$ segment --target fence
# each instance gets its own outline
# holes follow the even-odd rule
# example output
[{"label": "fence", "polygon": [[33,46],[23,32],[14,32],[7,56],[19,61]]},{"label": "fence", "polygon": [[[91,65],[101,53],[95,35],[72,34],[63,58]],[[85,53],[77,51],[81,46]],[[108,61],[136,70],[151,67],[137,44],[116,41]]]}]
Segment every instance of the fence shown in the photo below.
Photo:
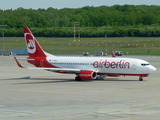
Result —
[{"label": "fence", "polygon": [[27,49],[12,49],[10,54],[23,55],[27,55],[28,53]]}]

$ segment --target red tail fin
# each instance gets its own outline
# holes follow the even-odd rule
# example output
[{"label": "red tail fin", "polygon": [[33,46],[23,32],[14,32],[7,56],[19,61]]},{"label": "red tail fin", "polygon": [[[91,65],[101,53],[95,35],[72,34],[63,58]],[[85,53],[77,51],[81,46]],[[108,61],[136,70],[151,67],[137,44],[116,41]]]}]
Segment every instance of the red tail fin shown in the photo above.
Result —
[{"label": "red tail fin", "polygon": [[25,39],[28,52],[29,57],[46,57],[45,53],[39,44],[36,39],[33,35],[31,31],[30,31],[28,27],[25,27],[23,28],[24,34]]}]

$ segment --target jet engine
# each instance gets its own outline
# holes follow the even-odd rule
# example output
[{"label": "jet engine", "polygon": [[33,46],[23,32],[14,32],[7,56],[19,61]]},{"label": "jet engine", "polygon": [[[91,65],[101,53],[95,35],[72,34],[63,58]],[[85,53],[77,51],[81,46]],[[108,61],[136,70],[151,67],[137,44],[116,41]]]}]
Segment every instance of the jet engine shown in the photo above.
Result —
[{"label": "jet engine", "polygon": [[94,71],[90,71],[92,70],[88,71],[82,71],[79,73],[79,77],[82,79],[96,79],[97,77],[97,73]]}]

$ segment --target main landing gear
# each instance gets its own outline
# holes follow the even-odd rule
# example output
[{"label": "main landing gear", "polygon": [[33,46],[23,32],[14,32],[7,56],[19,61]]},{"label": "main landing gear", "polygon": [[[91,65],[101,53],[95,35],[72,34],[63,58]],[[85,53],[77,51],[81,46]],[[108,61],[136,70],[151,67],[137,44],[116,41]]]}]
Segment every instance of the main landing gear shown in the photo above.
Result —
[{"label": "main landing gear", "polygon": [[81,81],[82,79],[78,76],[76,76],[75,79],[75,81]]},{"label": "main landing gear", "polygon": [[143,81],[143,78],[141,77],[140,76],[139,81]]}]

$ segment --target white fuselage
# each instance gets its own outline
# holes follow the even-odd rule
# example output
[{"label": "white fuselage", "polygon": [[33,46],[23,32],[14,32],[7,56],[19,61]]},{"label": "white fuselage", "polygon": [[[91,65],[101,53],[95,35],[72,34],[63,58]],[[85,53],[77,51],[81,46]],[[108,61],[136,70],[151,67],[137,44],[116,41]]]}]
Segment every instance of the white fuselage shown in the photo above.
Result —
[{"label": "white fuselage", "polygon": [[122,58],[104,57],[63,57],[55,56],[51,57],[51,56],[46,58],[49,63],[50,64],[55,67],[60,68],[69,68],[85,70],[94,70],[99,72],[97,73],[103,73],[103,74],[107,73],[116,74],[114,73],[119,74],[125,75],[130,74],[132,75],[137,74],[149,74],[156,70],[156,68],[151,65],[146,61],[140,59],[128,58]]}]

